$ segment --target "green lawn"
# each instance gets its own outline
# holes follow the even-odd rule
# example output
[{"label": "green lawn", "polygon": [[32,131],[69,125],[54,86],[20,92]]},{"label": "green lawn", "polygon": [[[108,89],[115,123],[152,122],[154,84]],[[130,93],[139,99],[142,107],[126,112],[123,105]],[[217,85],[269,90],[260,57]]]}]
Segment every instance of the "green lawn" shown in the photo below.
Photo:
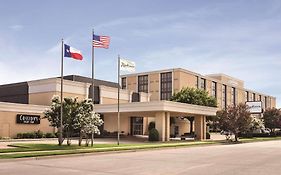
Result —
[{"label": "green lawn", "polygon": [[31,157],[46,156],[53,155],[76,154],[83,153],[104,152],[111,151],[134,150],[143,149],[147,149],[160,148],[169,147],[192,146],[203,145],[214,144],[218,142],[212,141],[191,141],[189,142],[174,142],[164,143],[158,142],[160,143],[128,144],[120,144],[119,146],[115,144],[95,144],[94,147],[89,147],[73,145],[69,146],[63,145],[64,146],[59,146],[55,144],[15,144],[10,146],[15,146],[15,148],[0,149],[0,159],[14,158]]},{"label": "green lawn", "polygon": [[[137,144],[120,144],[119,146],[115,144],[95,144],[94,147],[89,147],[73,145],[69,146],[65,145],[59,146],[55,144],[13,144],[14,148],[0,149],[0,159],[20,158],[27,157],[35,157],[44,156],[59,155],[74,154],[89,153],[100,152],[117,151],[128,150],[151,149],[159,148],[176,147],[187,147],[203,145],[226,144],[233,144],[236,142],[222,141],[172,141],[170,142],[139,143]],[[255,142],[275,140],[281,140],[281,137],[260,137],[258,138],[250,138],[240,139],[238,143],[244,143]]]}]

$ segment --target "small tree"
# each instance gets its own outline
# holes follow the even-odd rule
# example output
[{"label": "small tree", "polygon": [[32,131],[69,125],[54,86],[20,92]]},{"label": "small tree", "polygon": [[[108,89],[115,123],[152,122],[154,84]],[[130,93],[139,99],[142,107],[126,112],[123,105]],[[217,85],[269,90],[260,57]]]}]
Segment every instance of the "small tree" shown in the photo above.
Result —
[{"label": "small tree", "polygon": [[[78,130],[79,130],[79,146],[81,146],[83,135],[86,134],[86,145],[88,145],[88,134],[92,134],[93,137],[94,132],[95,133],[99,134],[100,133],[98,127],[99,125],[100,127],[103,123],[102,119],[101,119],[99,114],[96,114],[93,110],[93,102],[91,99],[87,99],[78,103],[78,112],[75,118],[74,119],[74,125],[73,127]],[[93,145],[93,138],[92,136],[91,139],[92,147]]]},{"label": "small tree", "polygon": [[263,115],[263,118],[265,127],[270,129],[271,131],[271,133],[272,131],[273,133],[276,128],[281,128],[281,112],[280,110],[275,108],[270,108],[272,109],[266,109]]},{"label": "small tree", "polygon": [[236,106],[230,106],[225,109],[217,112],[217,117],[219,128],[222,130],[228,131],[234,134],[235,138],[235,142],[239,141],[238,140],[238,134],[242,132],[246,132],[250,130],[252,121],[253,120],[247,106],[244,104],[240,104]]},{"label": "small tree", "polygon": [[[103,123],[98,114],[94,113],[93,108],[93,104],[92,100],[88,99],[78,102],[77,98],[64,98],[63,107],[63,135],[67,137],[67,143],[68,145],[72,144],[70,139],[72,135],[74,129],[79,131],[80,135],[79,142],[79,146],[81,146],[82,138],[83,138],[83,134],[86,134],[87,138],[88,138],[87,134],[90,134],[99,133],[98,125],[100,127]],[[60,111],[61,103],[59,99],[60,98],[56,96],[52,99],[52,103],[50,109],[49,109],[44,112],[45,116],[49,121],[51,126],[58,128],[60,127]],[[63,141],[59,140],[59,145],[61,145]],[[93,144],[93,136],[92,138],[92,146]],[[88,144],[88,139],[87,141]]]},{"label": "small tree", "polygon": [[[61,103],[58,96],[54,96],[51,104],[50,109],[46,110],[44,113],[44,118],[47,118],[50,123],[50,126],[54,127],[58,129],[59,129],[60,125],[61,117],[60,119],[61,111]],[[69,136],[72,135],[68,132],[71,132],[72,125],[71,120],[72,122],[71,115],[72,117],[71,110],[73,108],[70,102],[70,100],[68,100],[65,98],[66,101],[63,102],[63,112],[62,121],[63,127],[62,125],[63,136],[67,136],[69,142]],[[61,145],[63,143],[64,139],[64,137],[62,141],[58,138],[59,145]]]},{"label": "small tree", "polygon": [[200,105],[204,106],[217,107],[217,102],[215,97],[211,96],[209,96],[207,91],[200,89],[198,89],[186,87],[187,88],[180,89],[182,90],[177,93],[176,93],[172,96],[170,100],[173,101],[178,102],[191,104]]},{"label": "small tree", "polygon": [[103,120],[100,118],[100,114],[95,113],[93,112],[87,119],[87,123],[82,131],[86,133],[86,146],[90,145],[89,144],[88,139],[88,135],[91,135],[92,136],[91,139],[91,146],[93,146],[93,138],[94,140],[93,135],[96,134],[100,135],[98,134],[100,134],[100,130],[99,130],[98,126],[101,126],[103,124]]}]

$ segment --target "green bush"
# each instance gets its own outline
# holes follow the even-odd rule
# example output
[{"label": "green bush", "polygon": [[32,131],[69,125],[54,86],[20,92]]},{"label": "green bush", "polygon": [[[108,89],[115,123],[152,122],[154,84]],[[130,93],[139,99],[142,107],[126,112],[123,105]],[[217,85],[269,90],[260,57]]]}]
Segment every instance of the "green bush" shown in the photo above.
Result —
[{"label": "green bush", "polygon": [[153,128],[149,131],[149,139],[147,140],[152,141],[159,141],[159,131],[158,133],[157,129]]},{"label": "green bush", "polygon": [[155,128],[155,122],[150,122],[148,126],[148,131],[150,131],[150,130]]},{"label": "green bush", "polygon": [[36,132],[35,133],[36,138],[43,138],[44,135],[42,131],[39,130]]},{"label": "green bush", "polygon": [[18,139],[22,139],[23,137],[23,133],[17,133],[17,137]]},{"label": "green bush", "polygon": [[53,133],[46,133],[45,136],[47,138],[55,138],[57,136]]},{"label": "green bush", "polygon": [[28,137],[26,138],[36,138],[36,133],[34,132],[29,132],[31,133],[27,133],[27,135]]}]

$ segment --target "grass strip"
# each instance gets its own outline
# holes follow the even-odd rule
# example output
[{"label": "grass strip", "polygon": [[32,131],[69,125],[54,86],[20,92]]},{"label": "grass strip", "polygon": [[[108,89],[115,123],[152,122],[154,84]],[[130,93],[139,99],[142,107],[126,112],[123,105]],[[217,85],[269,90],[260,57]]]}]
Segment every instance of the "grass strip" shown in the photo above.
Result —
[{"label": "grass strip", "polygon": [[[172,147],[193,146],[202,145],[213,144],[217,142],[207,141],[209,142],[197,142],[177,143],[170,143],[150,144],[141,144],[143,145],[137,144],[132,144],[116,146],[118,145],[114,144],[114,146],[111,144],[104,145],[106,144],[100,145],[98,144],[93,147],[82,147],[84,148],[79,147],[79,149],[71,149],[43,150],[43,149],[35,151],[28,151],[12,152],[8,152],[0,154],[0,159],[20,158],[27,157],[34,157],[45,156],[56,155],[77,154],[82,153],[103,152],[114,151],[131,150],[148,149],[159,148]],[[52,144],[45,144],[44,147],[53,146]],[[35,144],[34,145],[36,148]]]},{"label": "grass strip", "polygon": [[[204,145],[221,144],[234,144],[237,142],[230,142],[225,140],[223,141],[192,141],[188,142],[174,141],[166,143],[156,143],[126,144],[122,144],[118,146],[115,144],[95,144],[94,147],[89,147],[73,145],[69,146],[65,145],[59,146],[55,144],[17,144],[11,145],[17,148],[0,149],[0,159],[5,159],[20,158],[29,157],[52,156],[56,155],[79,154],[84,153],[103,152],[116,151],[129,150],[133,150],[154,149],[158,148],[179,147],[187,147]],[[255,138],[244,138],[240,139],[239,143],[247,143],[277,140],[281,140],[281,137],[259,137]]]}]

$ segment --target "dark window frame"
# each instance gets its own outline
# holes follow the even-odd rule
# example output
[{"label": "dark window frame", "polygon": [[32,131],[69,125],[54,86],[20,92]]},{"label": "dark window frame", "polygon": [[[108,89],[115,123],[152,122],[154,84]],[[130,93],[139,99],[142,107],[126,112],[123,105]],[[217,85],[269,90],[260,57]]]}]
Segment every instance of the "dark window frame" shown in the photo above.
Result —
[{"label": "dark window frame", "polygon": [[232,102],[230,102],[234,105],[236,105],[236,89],[237,88],[233,87],[231,89],[231,98]]},{"label": "dark window frame", "polygon": [[223,84],[222,87],[222,99],[223,105],[222,103],[222,108],[225,109],[227,108],[227,86]]},{"label": "dark window frame", "polygon": [[[201,78],[200,81],[200,88],[206,90],[206,79],[205,78]],[[203,83],[203,88],[202,85],[202,81]]]},{"label": "dark window frame", "polygon": [[217,98],[217,82],[213,81],[212,82],[211,88],[213,89],[211,89],[212,93],[211,93],[213,97]]},{"label": "dark window frame", "polygon": [[122,77],[121,80],[121,87],[122,89],[126,89],[127,87],[127,78],[126,77]]},{"label": "dark window frame", "polygon": [[173,89],[172,88],[172,72],[164,72],[166,73],[161,73],[160,76],[160,99],[163,100],[169,100],[171,98]]},{"label": "dark window frame", "polygon": [[144,92],[148,93],[148,75],[139,75],[138,78],[138,92]]}]

